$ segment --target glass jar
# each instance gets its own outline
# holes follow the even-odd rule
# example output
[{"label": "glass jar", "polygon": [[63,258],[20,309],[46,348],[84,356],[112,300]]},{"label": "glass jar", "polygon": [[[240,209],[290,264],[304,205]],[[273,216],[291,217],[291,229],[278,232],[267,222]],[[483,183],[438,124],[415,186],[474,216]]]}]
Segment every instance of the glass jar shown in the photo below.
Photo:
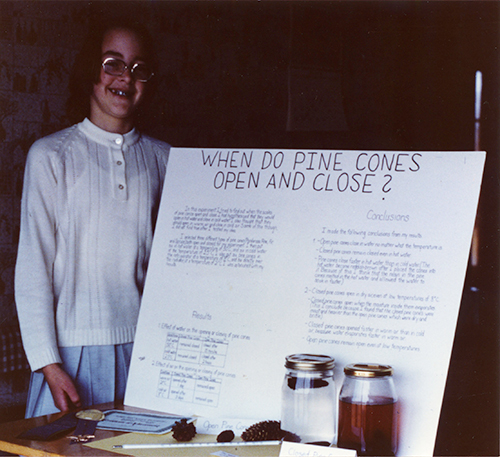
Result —
[{"label": "glass jar", "polygon": [[394,456],[397,450],[398,430],[398,400],[393,380],[393,368],[387,365],[369,364],[349,364],[344,369],[345,376],[339,396],[339,410],[338,447],[356,450],[359,456]]},{"label": "glass jar", "polygon": [[337,411],[336,390],[333,373],[334,361],[332,357],[324,355],[302,354],[295,354],[286,357],[285,366],[287,370],[284,379],[282,390],[281,428],[298,436],[303,443],[309,443],[329,445],[336,440],[336,421]]}]

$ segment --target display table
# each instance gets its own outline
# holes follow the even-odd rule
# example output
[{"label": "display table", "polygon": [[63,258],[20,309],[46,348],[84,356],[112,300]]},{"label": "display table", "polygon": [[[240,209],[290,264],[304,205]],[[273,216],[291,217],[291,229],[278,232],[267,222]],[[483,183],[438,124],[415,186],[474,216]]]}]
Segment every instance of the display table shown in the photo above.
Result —
[{"label": "display table", "polygon": [[[150,435],[103,430],[97,429],[95,434],[97,438],[86,444],[72,444],[69,438],[71,432],[60,438],[49,441],[26,440],[17,438],[19,434],[27,430],[50,423],[62,417],[65,413],[58,413],[45,416],[21,420],[0,424],[0,450],[14,454],[25,456],[114,456],[124,455],[141,456],[191,456],[210,455],[214,452],[223,450],[216,447],[177,449],[113,449],[113,445],[119,444],[143,442],[143,443],[174,442],[170,433],[163,435]],[[280,445],[252,447],[247,448],[241,447],[235,440],[234,447],[230,447],[223,449],[229,453],[237,451],[239,456],[279,456]],[[104,411],[112,409],[137,412],[158,414],[158,412],[111,403],[89,407],[84,409],[97,409]],[[192,442],[215,441],[216,437],[211,435],[197,435]]]},{"label": "display table", "polygon": [[[24,419],[6,423],[0,424],[0,450],[11,453],[27,456],[93,456],[118,455],[100,449],[92,448],[80,443],[72,444],[68,436],[70,433],[60,438],[49,441],[39,441],[19,439],[16,437],[21,433],[32,428],[44,425],[62,417],[64,413],[53,414],[29,419]],[[129,407],[122,404],[107,403],[93,407],[102,411],[112,409],[116,409],[129,411],[150,412],[141,409]],[[96,430],[96,436],[95,441],[103,439],[115,437],[124,433],[104,430]]]}]

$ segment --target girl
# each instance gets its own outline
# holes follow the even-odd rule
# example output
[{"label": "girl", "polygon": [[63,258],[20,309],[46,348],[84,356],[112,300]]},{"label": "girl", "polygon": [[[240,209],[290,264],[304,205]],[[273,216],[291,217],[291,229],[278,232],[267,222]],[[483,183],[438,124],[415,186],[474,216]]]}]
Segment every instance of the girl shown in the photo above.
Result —
[{"label": "girl", "polygon": [[109,24],[96,31],[93,38],[86,41],[86,50],[76,59],[76,95],[85,98],[88,115],[83,121],[34,143],[27,157],[21,212],[21,228],[15,282],[16,302],[24,346],[32,370],[26,415],[30,417],[123,399],[132,346],[153,235],[154,225],[167,164],[169,145],[141,134],[134,127],[134,121],[151,85],[154,57],[148,36],[141,28],[130,24]]}]

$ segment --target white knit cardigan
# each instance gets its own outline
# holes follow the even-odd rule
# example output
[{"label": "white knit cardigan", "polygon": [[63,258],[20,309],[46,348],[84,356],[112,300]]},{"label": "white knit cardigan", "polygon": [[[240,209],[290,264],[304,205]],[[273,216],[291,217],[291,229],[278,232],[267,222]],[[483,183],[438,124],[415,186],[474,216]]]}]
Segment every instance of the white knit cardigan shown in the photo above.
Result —
[{"label": "white knit cardigan", "polygon": [[85,118],[83,122],[39,140],[31,148],[27,159],[21,208],[21,228],[15,276],[15,296],[24,347],[33,372],[51,363],[61,363],[58,347],[119,344],[133,341],[155,224],[170,147],[165,143],[140,134],[135,130],[123,135],[103,131]]}]

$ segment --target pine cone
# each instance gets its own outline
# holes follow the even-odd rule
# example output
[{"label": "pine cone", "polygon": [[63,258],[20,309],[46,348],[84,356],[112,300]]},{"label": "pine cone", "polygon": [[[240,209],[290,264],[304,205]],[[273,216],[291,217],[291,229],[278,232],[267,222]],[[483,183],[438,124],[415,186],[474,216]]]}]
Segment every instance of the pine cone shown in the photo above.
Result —
[{"label": "pine cone", "polygon": [[173,438],[178,441],[183,441],[181,442],[190,441],[196,434],[196,430],[195,426],[193,422],[187,424],[187,419],[184,418],[179,421],[176,421],[172,428],[173,434]]},{"label": "pine cone", "polygon": [[222,432],[217,436],[217,442],[230,442],[234,439],[235,435],[233,431],[231,430],[226,430]]},{"label": "pine cone", "polygon": [[264,421],[252,425],[241,434],[241,438],[245,441],[259,441],[282,440],[292,442],[300,442],[301,440],[299,436],[291,432],[281,429],[281,423],[278,421]]},{"label": "pine cone", "polygon": [[245,441],[259,441],[280,440],[282,437],[282,432],[279,421],[264,421],[254,424],[249,427],[241,434],[241,438]]}]

